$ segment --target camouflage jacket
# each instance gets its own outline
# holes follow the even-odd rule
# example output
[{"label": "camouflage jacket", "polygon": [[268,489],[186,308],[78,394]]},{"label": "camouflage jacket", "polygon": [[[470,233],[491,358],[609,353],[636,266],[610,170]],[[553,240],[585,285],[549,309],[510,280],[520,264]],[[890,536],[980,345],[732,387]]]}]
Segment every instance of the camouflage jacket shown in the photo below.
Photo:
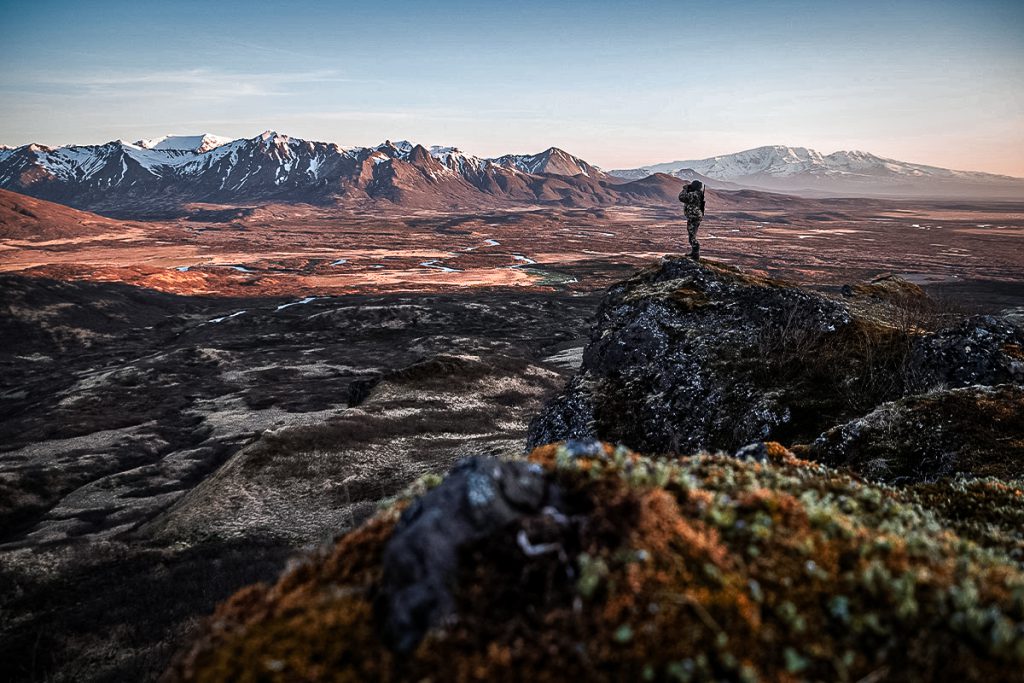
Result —
[{"label": "camouflage jacket", "polygon": [[691,191],[684,189],[679,195],[679,201],[684,203],[684,212],[686,216],[703,217],[705,204],[704,191]]}]

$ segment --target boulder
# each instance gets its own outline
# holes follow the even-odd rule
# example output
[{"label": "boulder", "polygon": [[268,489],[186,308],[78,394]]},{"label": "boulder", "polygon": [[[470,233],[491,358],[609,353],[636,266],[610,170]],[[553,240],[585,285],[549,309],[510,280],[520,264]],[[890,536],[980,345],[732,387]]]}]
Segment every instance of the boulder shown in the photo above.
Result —
[{"label": "boulder", "polygon": [[909,356],[907,367],[910,391],[924,391],[934,387],[960,387],[978,384],[993,385],[1008,383],[1024,384],[1024,330],[1008,318],[991,316],[975,316],[966,319],[951,327],[918,340]]},{"label": "boulder", "polygon": [[1006,479],[1024,477],[1024,388],[1012,384],[994,387],[976,386],[930,392],[883,404],[868,414],[825,432],[809,446],[807,456],[829,465],[849,467],[869,478],[900,484],[932,481],[952,475],[995,476]]},{"label": "boulder", "polygon": [[[611,445],[588,442],[538,448],[510,477],[494,477],[495,461],[478,460],[464,465],[398,515],[405,499],[339,540],[334,548],[297,564],[275,584],[247,587],[218,609],[164,679],[168,681],[624,681],[852,681],[877,679],[879,670],[893,681],[1021,681],[1024,668],[1024,574],[1020,562],[1022,481],[979,487],[951,481],[928,485],[936,508],[923,508],[916,490],[878,485],[799,458],[776,443],[755,444],[746,458],[700,455],[672,460],[649,458]],[[419,622],[404,642],[372,615],[381,600]],[[558,490],[567,514],[535,514],[545,491]],[[436,600],[406,602],[401,596],[419,584],[449,607],[439,620]],[[526,476],[522,491],[503,503],[506,483]],[[533,526],[547,520],[544,534]]]},{"label": "boulder", "polygon": [[557,490],[549,486],[540,467],[523,462],[504,462],[488,456],[464,459],[453,468],[443,482],[404,511],[383,553],[383,575],[376,603],[377,617],[383,640],[396,651],[406,653],[415,648],[429,628],[454,612],[455,606],[451,588],[459,570],[460,551],[470,544],[498,533],[526,515],[539,514],[545,507],[555,511],[558,503]]},{"label": "boulder", "polygon": [[708,261],[667,257],[611,288],[602,303],[579,372],[531,423],[527,445],[532,447],[569,438],[597,437],[653,453],[683,453],[701,450],[733,452],[748,443],[767,439],[798,444],[812,441],[825,430],[870,411],[883,402],[935,388],[1022,381],[1024,332],[1004,318],[971,318],[951,328],[934,333],[928,326],[941,318],[924,312],[929,306],[922,290],[891,275],[854,288],[839,298]]}]

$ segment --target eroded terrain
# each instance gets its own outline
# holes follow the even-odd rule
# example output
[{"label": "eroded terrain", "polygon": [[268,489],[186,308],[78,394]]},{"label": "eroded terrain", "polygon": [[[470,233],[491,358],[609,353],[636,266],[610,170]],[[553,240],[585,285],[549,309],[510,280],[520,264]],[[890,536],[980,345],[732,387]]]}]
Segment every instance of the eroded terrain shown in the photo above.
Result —
[{"label": "eroded terrain", "polygon": [[[520,456],[528,422],[577,367],[601,290],[665,253],[685,250],[685,231],[677,208],[523,209],[454,216],[436,212],[362,213],[295,204],[260,207],[193,206],[186,218],[134,222],[94,221],[83,231],[9,235],[0,241],[0,289],[3,293],[0,408],[0,668],[26,680],[146,680],[160,674],[176,644],[212,606],[245,583],[273,579],[295,549],[324,543],[360,522],[421,474],[441,471],[463,455]],[[804,200],[741,192],[721,196],[701,229],[702,253],[720,262],[833,290],[884,272],[898,273],[959,307],[990,312],[1022,304],[1024,205],[944,206],[861,200]]]},{"label": "eroded terrain", "polygon": [[272,577],[295,548],[318,545],[357,523],[423,473],[444,470],[457,457],[479,452],[508,457],[521,455],[527,422],[577,360],[595,300],[592,296],[527,291],[324,297],[314,299],[182,297],[113,283],[61,282],[5,275],[0,282],[5,294],[0,477],[0,542],[3,624],[0,659],[17,677],[104,680],[146,679],[158,674],[178,636],[220,599],[248,581]]}]

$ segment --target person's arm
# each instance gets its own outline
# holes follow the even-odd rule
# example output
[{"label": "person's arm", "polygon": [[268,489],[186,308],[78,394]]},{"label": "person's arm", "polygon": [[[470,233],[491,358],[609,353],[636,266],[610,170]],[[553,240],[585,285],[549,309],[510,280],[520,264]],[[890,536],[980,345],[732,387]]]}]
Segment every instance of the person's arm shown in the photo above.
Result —
[{"label": "person's arm", "polygon": [[706,212],[705,211],[705,192],[701,190],[700,201],[700,208],[702,213]]}]

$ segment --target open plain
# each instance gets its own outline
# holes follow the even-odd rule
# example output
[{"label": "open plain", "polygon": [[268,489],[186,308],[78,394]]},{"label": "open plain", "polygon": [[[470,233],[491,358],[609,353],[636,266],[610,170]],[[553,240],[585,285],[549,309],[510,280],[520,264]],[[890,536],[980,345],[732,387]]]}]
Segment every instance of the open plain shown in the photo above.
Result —
[{"label": "open plain", "polygon": [[[443,471],[459,457],[474,454],[520,456],[529,420],[577,368],[602,290],[667,253],[685,251],[685,225],[677,206],[564,207],[545,205],[459,213],[380,206],[375,211],[307,204],[188,205],[181,216],[143,220],[112,219],[4,191],[0,205],[0,288],[3,292],[0,406],[0,611],[0,667],[26,680],[143,680],[156,677],[202,616],[241,585],[274,578],[294,551],[332,541],[424,473]],[[711,193],[700,239],[710,259],[837,294],[841,287],[890,272],[920,285],[944,304],[968,311],[995,312],[1024,302],[1024,203],[972,204],[800,198],[749,191]]]},{"label": "open plain", "polygon": [[[447,291],[502,287],[582,292],[602,289],[621,275],[623,267],[643,264],[663,254],[685,250],[685,222],[677,206],[619,206],[574,209],[539,205],[489,212],[448,213],[439,211],[390,209],[364,211],[312,205],[273,204],[253,207],[190,205],[186,217],[163,221],[117,221],[93,216],[96,224],[40,238],[0,226],[0,272],[73,280],[121,282],[170,293],[224,296],[314,296],[362,293]],[[807,284],[839,286],[891,271],[921,284],[957,291],[967,301],[995,305],[1021,281],[1024,203],[903,202],[869,199],[810,199],[750,191],[712,193],[700,236],[705,254],[718,260]],[[5,192],[13,204],[34,200]]]}]

